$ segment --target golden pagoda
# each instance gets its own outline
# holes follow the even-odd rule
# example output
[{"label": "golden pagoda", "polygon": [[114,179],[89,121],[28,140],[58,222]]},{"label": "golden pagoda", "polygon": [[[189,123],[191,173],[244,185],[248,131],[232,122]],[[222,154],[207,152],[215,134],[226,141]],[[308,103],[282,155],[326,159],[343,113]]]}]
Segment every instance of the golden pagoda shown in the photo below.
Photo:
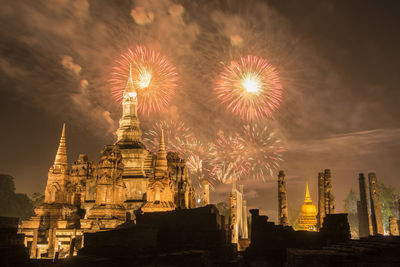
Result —
[{"label": "golden pagoda", "polygon": [[316,207],[312,202],[312,200],[310,196],[308,185],[308,183],[307,182],[306,189],[306,193],[304,203],[302,206],[300,216],[298,220],[299,230],[312,231],[317,231],[316,225],[317,221],[316,217],[317,213]]}]

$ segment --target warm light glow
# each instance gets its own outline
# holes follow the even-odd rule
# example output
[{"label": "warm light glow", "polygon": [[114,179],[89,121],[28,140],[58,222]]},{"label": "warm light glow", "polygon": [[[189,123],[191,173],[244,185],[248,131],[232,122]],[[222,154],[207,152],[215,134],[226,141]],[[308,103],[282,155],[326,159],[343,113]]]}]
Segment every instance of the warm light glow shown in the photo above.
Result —
[{"label": "warm light glow", "polygon": [[145,68],[141,68],[139,71],[139,75],[138,75],[136,83],[141,89],[149,87],[151,80],[152,77],[151,72],[147,71]]},{"label": "warm light glow", "polygon": [[129,98],[136,98],[137,95],[136,92],[128,92],[127,95]]},{"label": "warm light glow", "polygon": [[242,80],[242,85],[246,91],[250,93],[257,94],[260,90],[261,86],[261,82],[260,81],[256,75],[251,73],[247,73],[249,74],[245,74],[243,79]]}]

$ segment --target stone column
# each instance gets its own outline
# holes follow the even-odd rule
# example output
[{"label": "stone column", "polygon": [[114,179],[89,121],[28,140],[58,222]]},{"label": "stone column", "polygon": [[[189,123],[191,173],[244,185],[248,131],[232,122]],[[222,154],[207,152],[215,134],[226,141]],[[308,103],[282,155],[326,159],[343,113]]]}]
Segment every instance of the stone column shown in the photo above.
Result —
[{"label": "stone column", "polygon": [[367,191],[368,191],[368,187],[367,182],[363,173],[359,173],[359,181],[360,203],[360,209],[358,217],[359,219],[359,236],[362,237],[368,237],[368,236],[373,234],[371,221],[369,205],[369,201]]},{"label": "stone column", "polygon": [[248,239],[248,225],[247,218],[248,220],[247,211],[247,201],[245,200],[243,200],[243,210],[242,214],[243,222],[243,234],[242,238],[244,239]]},{"label": "stone column", "polygon": [[325,216],[325,187],[324,174],[323,172],[319,172],[318,175],[318,210],[317,219],[318,229],[320,229],[322,228],[323,220]]},{"label": "stone column", "polygon": [[389,227],[390,235],[393,236],[398,236],[399,234],[398,226],[397,224],[397,220],[395,216],[390,216],[389,219]]},{"label": "stone column", "polygon": [[325,169],[324,174],[324,179],[325,201],[325,214],[334,214],[335,212],[335,199],[333,194],[332,187],[331,170],[329,169]]},{"label": "stone column", "polygon": [[288,217],[287,198],[286,183],[285,178],[285,174],[283,170],[280,170],[278,176],[278,216],[279,224],[285,226],[289,225],[288,224]]},{"label": "stone column", "polygon": [[231,239],[231,243],[236,244],[238,244],[238,236],[239,228],[238,230],[237,211],[237,194],[236,183],[235,179],[232,179],[232,191],[230,197],[230,225]]},{"label": "stone column", "polygon": [[55,230],[54,228],[50,228],[48,231],[48,256],[49,258],[53,258],[55,252],[54,241],[54,234]]},{"label": "stone column", "polygon": [[33,232],[33,240],[31,246],[30,254],[30,258],[37,258],[37,247],[38,233],[38,229],[34,229]]},{"label": "stone column", "polygon": [[359,231],[358,232],[359,238],[364,237],[360,234],[362,233],[362,229],[364,229],[362,214],[361,203],[360,201],[357,201],[357,211],[358,227]]},{"label": "stone column", "polygon": [[374,235],[379,234],[383,235],[384,233],[382,217],[381,206],[379,197],[379,193],[377,187],[377,181],[376,174],[373,172],[369,172],[368,175],[370,191],[371,205],[371,218],[373,230]]},{"label": "stone column", "polygon": [[202,178],[201,184],[202,188],[201,193],[201,206],[205,206],[210,204],[210,198],[209,183],[208,179],[204,178],[203,180]]}]

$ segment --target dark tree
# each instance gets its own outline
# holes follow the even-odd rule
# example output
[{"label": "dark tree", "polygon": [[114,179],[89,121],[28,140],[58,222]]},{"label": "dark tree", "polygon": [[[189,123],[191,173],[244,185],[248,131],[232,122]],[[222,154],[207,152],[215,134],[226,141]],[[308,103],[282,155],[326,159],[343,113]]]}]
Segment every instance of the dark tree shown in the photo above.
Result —
[{"label": "dark tree", "polygon": [[358,225],[357,206],[358,196],[354,189],[352,188],[351,188],[344,201],[344,209],[345,211],[348,215],[348,221],[350,226],[350,230],[352,238],[358,238],[359,235],[358,230]]},{"label": "dark tree", "polygon": [[9,175],[4,174],[0,174],[0,216],[14,217],[18,217],[22,219],[27,219],[33,215],[33,208],[30,198],[25,194],[15,193],[15,186],[13,177]]},{"label": "dark tree", "polygon": [[32,195],[31,200],[33,207],[33,208],[37,208],[38,207],[44,203],[44,195],[38,192],[34,192]]}]

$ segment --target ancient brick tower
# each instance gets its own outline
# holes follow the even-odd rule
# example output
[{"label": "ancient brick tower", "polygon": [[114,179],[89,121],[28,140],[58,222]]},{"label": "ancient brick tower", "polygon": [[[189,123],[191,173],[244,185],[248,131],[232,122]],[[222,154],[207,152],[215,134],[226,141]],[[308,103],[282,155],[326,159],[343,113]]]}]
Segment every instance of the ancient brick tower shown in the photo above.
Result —
[{"label": "ancient brick tower", "polygon": [[57,238],[64,237],[71,239],[76,237],[76,231],[72,230],[79,226],[79,219],[78,208],[74,204],[74,199],[75,191],[78,187],[70,177],[70,169],[68,168],[66,144],[66,127],[64,123],[59,145],[53,165],[49,168],[47,183],[45,191],[45,200],[42,205],[35,209],[35,215],[28,220],[22,222],[21,230],[25,235],[26,243],[30,243],[30,256],[33,258],[39,257],[44,252],[49,257],[53,257],[56,252],[60,250],[60,242]]},{"label": "ancient brick tower", "polygon": [[279,224],[286,226],[288,225],[288,215],[287,198],[286,183],[285,178],[285,174],[283,170],[280,170],[278,176],[278,216]]},{"label": "ancient brick tower", "polygon": [[137,93],[132,76],[132,70],[130,73],[125,90],[124,91],[122,105],[122,116],[119,122],[119,127],[117,131],[117,140],[116,144],[120,149],[122,157],[122,162],[124,166],[122,174],[122,178],[125,185],[125,199],[124,206],[133,218],[135,210],[138,210],[146,201],[145,196],[148,186],[148,181],[150,177],[154,176],[153,163],[155,159],[152,153],[148,151],[142,142],[142,132],[140,128],[140,124],[137,111],[138,106]]},{"label": "ancient brick tower", "polygon": [[55,158],[54,164],[50,168],[48,174],[48,178],[45,191],[45,203],[67,203],[67,199],[66,188],[69,173],[67,157],[66,141],[65,132],[65,124],[64,122],[58,149]]}]

